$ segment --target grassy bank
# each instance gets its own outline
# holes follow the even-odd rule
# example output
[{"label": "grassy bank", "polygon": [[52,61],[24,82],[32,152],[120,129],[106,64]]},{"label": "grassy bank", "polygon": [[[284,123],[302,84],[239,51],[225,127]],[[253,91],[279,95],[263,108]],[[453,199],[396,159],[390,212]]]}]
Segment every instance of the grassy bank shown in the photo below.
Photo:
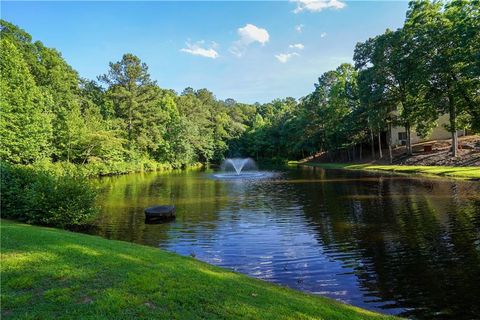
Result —
[{"label": "grassy bank", "polygon": [[[319,163],[309,162],[300,164],[305,165],[314,166],[329,169],[339,169],[362,170],[374,170],[395,172],[404,173],[411,173],[442,176],[466,179],[480,179],[480,167],[459,167],[437,166],[417,166],[395,165],[384,165],[362,164],[327,163]],[[295,164],[295,162],[290,162],[291,164]]]},{"label": "grassy bank", "polygon": [[67,162],[51,162],[47,160],[38,162],[32,165],[26,166],[43,171],[55,173],[72,173],[81,175],[87,177],[93,177],[119,175],[132,173],[143,172],[165,171],[169,171],[177,169],[193,169],[200,168],[204,165],[201,163],[193,163],[189,165],[172,164],[168,163],[162,163],[147,159],[141,159],[136,161],[124,162],[94,162],[83,164],[75,164]]},{"label": "grassy bank", "polygon": [[33,226],[2,220],[1,227],[2,252],[1,265],[1,288],[2,318],[48,319],[57,318],[108,319],[130,319],[134,318],[157,319],[304,319],[384,319],[391,318],[339,303],[329,299],[305,294],[258,280],[203,263],[191,258],[183,257],[154,248],[53,229]]}]

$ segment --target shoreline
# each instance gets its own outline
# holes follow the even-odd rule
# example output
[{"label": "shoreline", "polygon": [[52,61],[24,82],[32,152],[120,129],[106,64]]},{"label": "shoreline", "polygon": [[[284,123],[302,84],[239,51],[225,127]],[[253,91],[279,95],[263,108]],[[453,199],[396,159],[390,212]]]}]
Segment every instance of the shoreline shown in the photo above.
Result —
[{"label": "shoreline", "polygon": [[326,297],[312,295],[267,282],[156,248],[56,229],[29,225],[1,219],[2,255],[2,317],[25,317],[52,318],[58,316],[103,319],[145,318],[154,319],[188,318],[271,319],[399,319],[396,317],[377,313],[342,303]]},{"label": "shoreline", "polygon": [[318,167],[326,169],[360,170],[371,171],[382,171],[406,174],[414,174],[433,177],[431,176],[475,181],[480,179],[480,167],[464,167],[442,166],[420,166],[398,165],[381,165],[366,163],[359,164],[339,163],[330,163],[308,162],[303,163],[295,161],[289,161],[289,165],[294,165]]}]

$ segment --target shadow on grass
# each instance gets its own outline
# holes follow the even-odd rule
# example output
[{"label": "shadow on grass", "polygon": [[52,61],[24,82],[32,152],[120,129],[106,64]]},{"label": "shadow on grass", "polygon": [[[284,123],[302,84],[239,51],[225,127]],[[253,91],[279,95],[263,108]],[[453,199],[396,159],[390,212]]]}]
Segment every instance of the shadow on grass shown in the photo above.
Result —
[{"label": "shadow on grass", "polygon": [[51,229],[27,226],[2,220],[2,312],[4,318],[54,318],[129,319],[134,318],[157,319],[195,319],[199,318],[218,319],[358,319],[385,318],[387,317],[324,298],[311,296],[282,287],[276,286],[200,262],[190,258],[178,256],[158,249]]}]

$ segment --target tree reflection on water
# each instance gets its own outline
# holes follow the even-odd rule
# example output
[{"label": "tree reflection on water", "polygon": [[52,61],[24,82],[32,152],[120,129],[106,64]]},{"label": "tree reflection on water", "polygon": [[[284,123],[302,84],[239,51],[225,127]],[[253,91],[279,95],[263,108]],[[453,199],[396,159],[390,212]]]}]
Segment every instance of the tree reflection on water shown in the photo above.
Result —
[{"label": "tree reflection on water", "polygon": [[[98,233],[104,237],[125,240],[160,247],[270,281],[306,291],[333,297],[366,308],[415,318],[458,319],[473,319],[480,313],[480,307],[477,301],[480,291],[480,183],[352,171],[326,170],[318,168],[302,167],[297,169],[283,169],[279,175],[256,181],[226,181],[210,179],[209,172],[196,171],[155,174],[139,174],[99,179],[98,184],[103,191],[100,200],[102,212],[97,221]],[[177,207],[177,219],[169,224],[145,225],[143,209],[154,204],[174,203]]]}]

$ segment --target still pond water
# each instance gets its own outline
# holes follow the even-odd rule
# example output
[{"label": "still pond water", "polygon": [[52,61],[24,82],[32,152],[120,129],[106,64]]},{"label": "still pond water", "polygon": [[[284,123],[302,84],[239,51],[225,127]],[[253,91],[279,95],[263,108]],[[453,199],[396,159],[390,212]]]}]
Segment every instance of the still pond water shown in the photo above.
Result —
[{"label": "still pond water", "polygon": [[[169,173],[136,174],[100,179],[102,212],[97,221],[97,233],[106,238],[123,240],[154,246],[234,270],[258,278],[300,290],[326,296],[368,309],[420,319],[480,319],[480,183],[352,171],[330,170],[308,167],[279,169],[269,178],[251,180],[215,179],[210,171],[188,171]],[[145,224],[143,209],[151,205],[174,203],[177,207],[177,217],[175,221],[162,224]]]}]

